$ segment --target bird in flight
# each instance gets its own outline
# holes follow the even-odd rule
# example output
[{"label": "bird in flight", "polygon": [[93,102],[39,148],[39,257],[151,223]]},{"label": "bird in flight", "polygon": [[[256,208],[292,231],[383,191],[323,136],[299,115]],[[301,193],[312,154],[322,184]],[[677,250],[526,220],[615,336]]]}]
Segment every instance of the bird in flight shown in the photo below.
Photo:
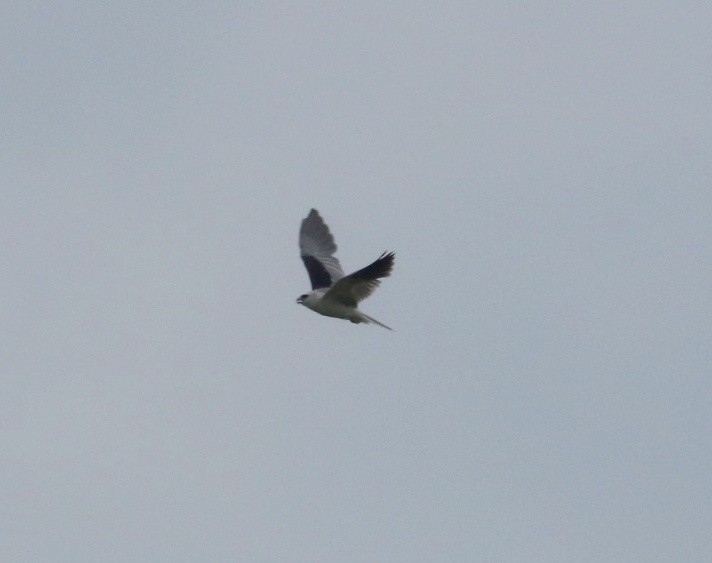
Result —
[{"label": "bird in flight", "polygon": [[388,277],[392,270],[395,256],[393,252],[384,253],[371,264],[345,277],[338,260],[334,255],[337,249],[333,236],[316,209],[312,209],[301,224],[299,239],[300,253],[310,278],[312,291],[299,296],[296,302],[322,315],[349,320],[353,323],[373,323],[390,330],[391,328],[358,310],[358,303],[370,295],[380,284],[379,278]]}]

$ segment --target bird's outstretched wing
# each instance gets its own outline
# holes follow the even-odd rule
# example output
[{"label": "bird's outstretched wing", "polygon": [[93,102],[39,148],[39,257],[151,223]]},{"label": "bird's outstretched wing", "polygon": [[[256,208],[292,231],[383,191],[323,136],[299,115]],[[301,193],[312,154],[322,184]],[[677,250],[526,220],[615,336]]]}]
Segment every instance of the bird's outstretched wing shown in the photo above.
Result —
[{"label": "bird's outstretched wing", "polygon": [[300,253],[310,278],[312,289],[316,289],[329,287],[338,280],[345,276],[337,258],[333,256],[337,249],[334,239],[327,226],[317,211],[313,208],[307,217],[302,221],[299,236]]},{"label": "bird's outstretched wing", "polygon": [[365,267],[360,270],[338,280],[327,292],[324,297],[346,305],[355,307],[360,301],[371,295],[380,284],[379,278],[388,277],[392,270],[395,256],[393,252],[383,254],[371,264]]}]

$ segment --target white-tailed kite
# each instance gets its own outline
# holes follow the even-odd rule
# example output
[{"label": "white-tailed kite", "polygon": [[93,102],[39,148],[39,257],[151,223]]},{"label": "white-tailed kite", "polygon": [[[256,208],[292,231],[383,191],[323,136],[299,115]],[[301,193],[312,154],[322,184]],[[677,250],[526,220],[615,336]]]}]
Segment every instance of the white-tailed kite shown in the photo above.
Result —
[{"label": "white-tailed kite", "polygon": [[394,252],[384,253],[370,265],[345,277],[338,260],[334,255],[337,249],[332,235],[317,210],[312,209],[309,214],[301,223],[299,242],[301,257],[308,272],[313,290],[299,297],[296,302],[322,315],[349,320],[353,323],[373,323],[390,330],[392,329],[358,310],[357,306],[359,302],[369,296],[380,284],[379,279],[390,275],[394,262]]}]

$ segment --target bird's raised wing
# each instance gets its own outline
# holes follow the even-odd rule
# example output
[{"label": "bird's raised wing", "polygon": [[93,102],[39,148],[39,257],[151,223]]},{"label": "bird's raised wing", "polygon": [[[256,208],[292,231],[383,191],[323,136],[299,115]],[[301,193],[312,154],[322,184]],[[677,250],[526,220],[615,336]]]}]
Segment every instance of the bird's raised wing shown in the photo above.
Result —
[{"label": "bird's raised wing", "polygon": [[389,252],[381,255],[376,261],[362,269],[338,280],[328,291],[324,297],[341,303],[346,305],[355,307],[358,302],[371,295],[380,284],[379,278],[388,277],[392,270],[395,256],[393,252]]},{"label": "bird's raised wing", "polygon": [[306,218],[302,221],[299,236],[299,242],[301,257],[308,272],[313,290],[328,287],[345,276],[337,258],[332,255],[338,250],[332,235],[317,210],[312,209]]}]

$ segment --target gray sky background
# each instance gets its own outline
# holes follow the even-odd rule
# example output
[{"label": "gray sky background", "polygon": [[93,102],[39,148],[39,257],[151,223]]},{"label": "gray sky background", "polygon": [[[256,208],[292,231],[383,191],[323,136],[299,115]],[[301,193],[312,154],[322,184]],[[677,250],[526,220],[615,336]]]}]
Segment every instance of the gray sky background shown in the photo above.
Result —
[{"label": "gray sky background", "polygon": [[[0,10],[0,58],[2,65],[0,248],[0,552],[4,561],[704,561],[712,551],[711,408],[712,326],[712,6],[707,2],[316,2],[5,2]],[[363,267],[385,250],[397,251],[396,271],[361,308],[396,331],[320,317],[294,302],[310,286],[296,248],[299,223],[312,206],[319,209],[336,237],[345,270]]]}]

